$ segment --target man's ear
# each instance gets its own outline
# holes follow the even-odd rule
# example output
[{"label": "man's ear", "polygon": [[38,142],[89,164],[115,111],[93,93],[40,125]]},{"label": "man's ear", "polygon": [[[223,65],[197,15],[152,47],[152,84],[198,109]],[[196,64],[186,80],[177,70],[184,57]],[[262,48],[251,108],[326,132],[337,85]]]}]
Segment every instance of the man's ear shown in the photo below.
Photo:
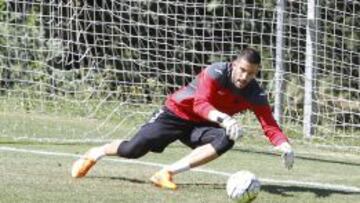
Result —
[{"label": "man's ear", "polygon": [[241,59],[237,58],[236,59],[232,61],[234,67],[235,66],[236,66],[240,63]]},{"label": "man's ear", "polygon": [[262,69],[261,65],[259,65],[258,71],[256,75],[257,78],[261,78],[262,77],[262,73],[261,69]]}]

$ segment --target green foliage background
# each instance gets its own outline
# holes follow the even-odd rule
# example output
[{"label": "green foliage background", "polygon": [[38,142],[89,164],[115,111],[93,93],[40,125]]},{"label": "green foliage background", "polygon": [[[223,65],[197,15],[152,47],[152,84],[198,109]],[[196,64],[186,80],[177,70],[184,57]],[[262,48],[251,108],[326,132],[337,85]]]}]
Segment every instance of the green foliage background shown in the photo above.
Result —
[{"label": "green foliage background", "polygon": [[[199,1],[104,1],[97,0],[77,1],[13,1],[0,0],[0,92],[3,99],[3,109],[11,108],[17,111],[32,111],[52,113],[61,113],[66,112],[71,115],[103,117],[113,109],[117,102],[154,106],[160,105],[166,94],[189,82],[204,66],[215,61],[228,61],[238,51],[247,46],[255,47],[261,52],[263,59],[263,69],[259,79],[267,89],[272,103],[276,29],[276,1],[221,0]],[[317,104],[317,120],[315,124],[328,129],[317,134],[338,133],[354,135],[359,134],[360,112],[359,74],[360,54],[360,5],[358,1],[330,1],[320,0],[317,6],[317,57],[318,67],[316,100]],[[301,1],[289,1],[286,7],[284,27],[286,80],[285,126],[301,135],[305,55],[305,42],[307,4]],[[99,113],[98,108],[103,109],[103,113]]]}]

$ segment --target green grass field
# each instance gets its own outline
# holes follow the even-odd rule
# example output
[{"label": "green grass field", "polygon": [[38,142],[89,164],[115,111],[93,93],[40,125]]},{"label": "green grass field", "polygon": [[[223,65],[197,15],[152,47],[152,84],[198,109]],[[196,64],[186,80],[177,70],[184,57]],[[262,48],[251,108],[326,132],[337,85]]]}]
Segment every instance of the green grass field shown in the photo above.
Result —
[{"label": "green grass field", "polygon": [[[76,119],[65,117],[49,117],[45,115],[0,114],[0,120],[1,133],[0,138],[0,202],[168,202],[233,202],[227,198],[225,190],[226,176],[207,172],[190,171],[176,176],[175,180],[179,185],[178,191],[170,191],[157,188],[151,185],[148,178],[160,168],[155,164],[169,164],[191,151],[179,143],[174,143],[161,154],[151,153],[142,158],[138,159],[139,163],[126,163],[124,159],[116,158],[107,158],[100,161],[85,179],[74,179],[70,177],[70,168],[73,161],[94,144],[90,144],[33,142],[13,139],[8,135],[11,130],[14,135],[28,134],[45,136],[46,132],[53,131],[56,138],[61,138],[61,134],[79,133],[91,127],[96,120]],[[263,180],[261,192],[255,202],[324,202],[328,203],[347,202],[351,203],[360,202],[360,192],[351,192],[340,189],[337,185],[352,186],[360,189],[360,155],[355,153],[346,153],[313,148],[308,145],[294,144],[296,152],[296,161],[293,170],[289,171],[283,167],[279,155],[271,151],[271,146],[261,139],[254,137],[247,137],[232,150],[217,160],[207,165],[203,169],[219,172],[233,173],[239,170],[250,170]],[[315,183],[332,184],[333,188],[290,182],[280,183],[289,180]],[[127,131],[126,128],[120,128],[113,134],[119,134]],[[104,128],[115,128],[109,122]],[[100,135],[102,130],[96,131],[92,136]],[[12,123],[18,123],[16,129]]]}]

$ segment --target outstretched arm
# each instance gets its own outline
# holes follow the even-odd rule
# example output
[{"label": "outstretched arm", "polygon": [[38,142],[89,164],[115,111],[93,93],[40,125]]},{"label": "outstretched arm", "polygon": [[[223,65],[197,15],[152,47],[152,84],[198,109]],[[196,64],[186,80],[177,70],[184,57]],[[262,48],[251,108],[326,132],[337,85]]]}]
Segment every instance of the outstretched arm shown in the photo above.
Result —
[{"label": "outstretched arm", "polygon": [[276,149],[282,152],[282,154],[283,162],[286,168],[290,169],[293,167],[294,161],[294,153],[286,135],[285,136],[276,122],[272,114],[271,109],[269,105],[256,105],[258,106],[253,106],[253,110],[257,117],[262,127],[264,133],[268,138],[270,142],[274,145]]}]

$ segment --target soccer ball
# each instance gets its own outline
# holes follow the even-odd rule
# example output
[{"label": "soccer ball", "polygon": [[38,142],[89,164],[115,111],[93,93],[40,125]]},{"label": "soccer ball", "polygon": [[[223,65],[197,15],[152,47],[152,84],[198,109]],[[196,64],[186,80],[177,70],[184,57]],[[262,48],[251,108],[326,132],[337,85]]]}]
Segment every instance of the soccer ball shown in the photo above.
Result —
[{"label": "soccer ball", "polygon": [[243,170],[235,173],[231,175],[228,179],[226,186],[226,190],[229,197],[234,200],[238,203],[248,203],[253,201],[257,196],[260,191],[261,184],[254,174],[248,171]]}]

